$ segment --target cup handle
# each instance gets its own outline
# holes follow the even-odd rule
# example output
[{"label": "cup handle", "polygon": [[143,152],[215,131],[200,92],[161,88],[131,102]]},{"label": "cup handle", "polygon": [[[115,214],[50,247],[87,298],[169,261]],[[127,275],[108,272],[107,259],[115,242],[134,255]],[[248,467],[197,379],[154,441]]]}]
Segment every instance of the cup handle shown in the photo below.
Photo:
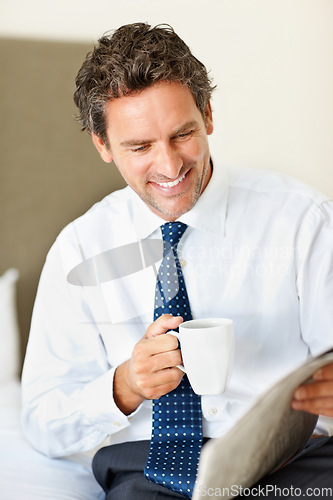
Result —
[{"label": "cup handle", "polygon": [[[166,332],[167,335],[171,335],[175,336],[180,342],[179,332],[177,332],[172,330],[168,332]],[[178,368],[185,373],[186,373],[186,371],[183,365],[177,365],[177,369]]]}]

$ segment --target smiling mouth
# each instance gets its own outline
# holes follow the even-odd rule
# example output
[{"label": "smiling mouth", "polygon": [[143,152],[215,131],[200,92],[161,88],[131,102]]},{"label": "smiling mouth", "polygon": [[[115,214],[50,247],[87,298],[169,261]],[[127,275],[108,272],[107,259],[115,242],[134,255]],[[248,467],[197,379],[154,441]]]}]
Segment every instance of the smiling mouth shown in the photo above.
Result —
[{"label": "smiling mouth", "polygon": [[155,181],[158,185],[165,188],[169,188],[173,187],[177,185],[184,180],[186,174],[183,175],[174,181],[170,182],[164,182],[162,183]]}]

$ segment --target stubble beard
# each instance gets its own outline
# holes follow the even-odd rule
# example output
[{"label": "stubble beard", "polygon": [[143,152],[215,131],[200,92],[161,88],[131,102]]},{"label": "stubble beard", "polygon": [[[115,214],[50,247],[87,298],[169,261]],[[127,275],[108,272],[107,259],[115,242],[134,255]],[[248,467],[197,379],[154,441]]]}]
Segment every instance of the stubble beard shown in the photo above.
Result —
[{"label": "stubble beard", "polygon": [[[185,208],[183,208],[178,211],[176,209],[172,210],[168,210],[167,202],[162,202],[165,200],[158,201],[151,193],[147,192],[145,198],[142,198],[144,202],[152,208],[168,218],[172,219],[176,219],[185,213],[186,213],[192,209],[198,200],[202,192],[202,187],[207,174],[206,168],[204,174],[202,177],[196,179],[191,193],[190,198]],[[184,196],[188,196],[187,193],[180,193],[170,197],[171,200],[175,200]]]}]

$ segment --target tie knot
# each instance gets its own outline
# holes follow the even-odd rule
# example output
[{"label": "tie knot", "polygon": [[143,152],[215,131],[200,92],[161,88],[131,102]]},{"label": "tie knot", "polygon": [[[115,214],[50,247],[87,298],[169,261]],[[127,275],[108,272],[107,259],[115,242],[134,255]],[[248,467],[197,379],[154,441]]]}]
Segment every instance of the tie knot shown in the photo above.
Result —
[{"label": "tie knot", "polygon": [[181,222],[168,222],[161,226],[161,230],[163,238],[163,240],[169,242],[172,248],[173,247],[177,247],[178,244],[181,238],[186,230],[188,226],[185,224]]}]

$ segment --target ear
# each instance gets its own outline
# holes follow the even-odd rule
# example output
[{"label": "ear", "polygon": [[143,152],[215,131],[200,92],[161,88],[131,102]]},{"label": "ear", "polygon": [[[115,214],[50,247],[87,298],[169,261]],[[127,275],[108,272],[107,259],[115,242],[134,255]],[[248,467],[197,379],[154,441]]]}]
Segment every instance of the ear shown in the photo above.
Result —
[{"label": "ear", "polygon": [[214,128],[213,123],[212,110],[210,101],[208,101],[205,112],[206,124],[206,131],[207,135],[211,135],[213,132]]},{"label": "ear", "polygon": [[94,145],[98,151],[102,159],[107,163],[111,163],[113,159],[111,152],[108,149],[100,136],[98,136],[92,132],[91,134],[92,140]]}]

